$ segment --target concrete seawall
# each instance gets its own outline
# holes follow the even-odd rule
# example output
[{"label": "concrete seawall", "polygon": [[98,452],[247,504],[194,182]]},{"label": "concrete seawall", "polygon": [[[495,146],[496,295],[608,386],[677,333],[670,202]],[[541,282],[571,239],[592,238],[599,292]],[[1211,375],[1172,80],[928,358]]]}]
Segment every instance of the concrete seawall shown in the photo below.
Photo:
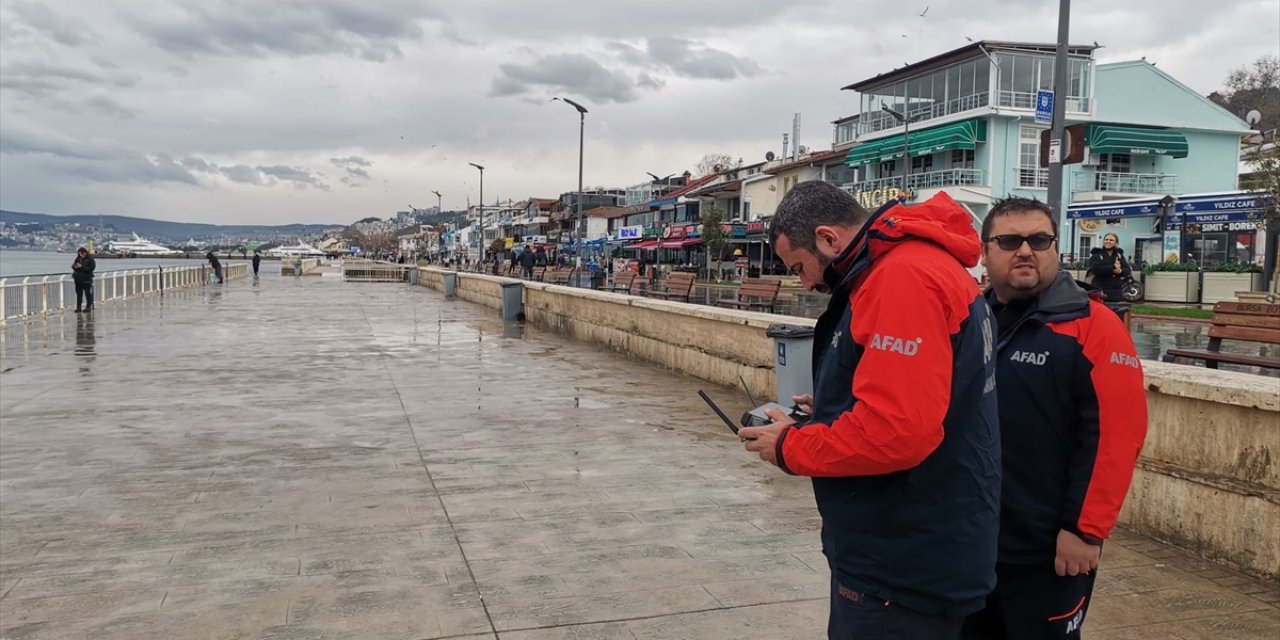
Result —
[{"label": "concrete seawall", "polygon": [[[1121,521],[1133,529],[1263,577],[1280,580],[1280,468],[1280,383],[1271,378],[1144,360],[1150,421],[1149,433]],[[572,337],[608,347],[699,378],[734,386],[741,375],[758,398],[774,396],[773,341],[764,334],[770,324],[813,325],[813,320],[684,304],[526,281],[523,306],[528,321]],[[501,309],[501,284],[512,279],[481,274],[458,273],[457,297]],[[439,290],[443,287],[443,269],[424,268],[419,283]]]}]

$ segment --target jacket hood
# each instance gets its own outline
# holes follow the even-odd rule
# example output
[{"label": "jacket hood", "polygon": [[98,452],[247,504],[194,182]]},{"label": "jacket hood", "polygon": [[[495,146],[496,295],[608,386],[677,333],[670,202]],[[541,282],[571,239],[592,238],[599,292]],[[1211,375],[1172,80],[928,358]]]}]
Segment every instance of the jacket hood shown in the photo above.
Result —
[{"label": "jacket hood", "polygon": [[[1091,285],[1077,282],[1066,271],[1059,271],[1053,283],[1038,296],[1031,311],[1038,316],[1055,318],[1064,315],[1079,314],[1087,309],[1091,298],[1101,299],[1101,291]],[[988,288],[984,294],[990,304],[997,304],[994,289]]]},{"label": "jacket hood", "polygon": [[977,266],[981,253],[981,242],[968,212],[943,191],[925,202],[909,207],[897,202],[890,203],[876,211],[864,225],[848,248],[828,269],[825,280],[834,288],[846,286],[859,276],[870,263],[885,255],[903,242],[911,240],[925,240],[942,247],[967,268]]}]

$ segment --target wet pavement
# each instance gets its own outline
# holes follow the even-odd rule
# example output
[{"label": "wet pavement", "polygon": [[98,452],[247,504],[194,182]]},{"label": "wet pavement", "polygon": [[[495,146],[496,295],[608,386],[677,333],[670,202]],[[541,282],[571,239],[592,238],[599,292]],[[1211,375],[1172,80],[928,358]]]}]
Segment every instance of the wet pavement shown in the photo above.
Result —
[{"label": "wet pavement", "polygon": [[[537,329],[503,325],[489,309],[403,285],[343,284],[335,277],[265,278],[256,286],[247,281],[100,308],[93,317],[61,316],[0,330],[0,639],[316,638],[696,639],[822,637],[828,582],[809,483],[758,463],[711,417],[694,393],[701,385],[735,411],[745,407],[741,395]],[[1109,638],[1251,639],[1280,637],[1280,589],[1122,530],[1108,546],[1086,635]]]}]

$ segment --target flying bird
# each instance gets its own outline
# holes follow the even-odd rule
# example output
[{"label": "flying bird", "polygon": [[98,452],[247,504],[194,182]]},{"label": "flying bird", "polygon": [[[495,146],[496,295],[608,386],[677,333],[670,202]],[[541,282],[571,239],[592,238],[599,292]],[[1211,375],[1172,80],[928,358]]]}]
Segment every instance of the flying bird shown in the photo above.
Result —
[{"label": "flying bird", "polygon": [[904,38],[908,38],[908,35],[906,34],[901,34],[901,37]]},{"label": "flying bird", "polygon": [[974,42],[974,41],[971,37],[967,36],[964,36],[965,39],[969,42]]},{"label": "flying bird", "polygon": [[925,16],[928,12],[930,7],[927,5],[923,12],[919,13],[919,17],[925,17]]}]

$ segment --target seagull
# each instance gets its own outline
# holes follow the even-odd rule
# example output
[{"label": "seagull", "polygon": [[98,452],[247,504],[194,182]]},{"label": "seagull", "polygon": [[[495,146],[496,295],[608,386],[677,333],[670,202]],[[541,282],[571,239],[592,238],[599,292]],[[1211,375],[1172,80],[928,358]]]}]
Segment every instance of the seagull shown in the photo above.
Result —
[{"label": "seagull", "polygon": [[927,5],[923,12],[922,11],[919,15],[918,13],[919,17],[925,17],[925,16],[929,10],[930,7]]},{"label": "seagull", "polygon": [[908,38],[908,35],[906,34],[901,34],[901,37],[904,38]]},{"label": "seagull", "polygon": [[969,42],[974,42],[974,41],[971,37],[967,36],[964,36],[965,40]]}]

